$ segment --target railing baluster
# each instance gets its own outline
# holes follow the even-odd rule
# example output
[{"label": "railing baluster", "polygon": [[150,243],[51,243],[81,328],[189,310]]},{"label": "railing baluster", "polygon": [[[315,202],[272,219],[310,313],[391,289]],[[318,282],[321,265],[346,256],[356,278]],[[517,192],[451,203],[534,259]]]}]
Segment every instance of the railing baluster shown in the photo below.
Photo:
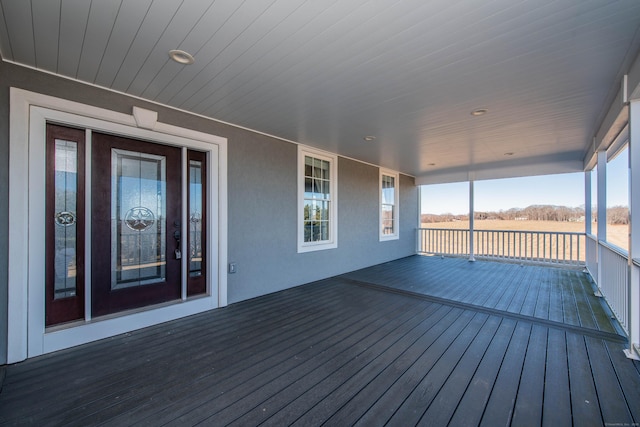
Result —
[{"label": "railing baluster", "polygon": [[573,240],[572,236],[570,236],[569,241],[569,251],[570,257],[569,262],[572,263],[574,262],[573,257]]},{"label": "railing baluster", "polygon": [[504,258],[506,255],[504,251],[505,246],[506,247],[504,243],[506,233],[502,232],[501,231],[502,239],[502,257]]},{"label": "railing baluster", "polygon": [[522,238],[521,233],[515,232],[517,233],[518,241],[518,259],[521,260],[522,258]]}]

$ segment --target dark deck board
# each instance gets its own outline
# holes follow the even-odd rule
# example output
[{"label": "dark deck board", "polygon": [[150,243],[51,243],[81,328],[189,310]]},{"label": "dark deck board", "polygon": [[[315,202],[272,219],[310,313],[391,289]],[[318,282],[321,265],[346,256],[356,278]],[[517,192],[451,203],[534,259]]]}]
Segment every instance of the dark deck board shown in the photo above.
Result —
[{"label": "dark deck board", "polygon": [[[488,349],[491,342],[495,336],[502,320],[498,317],[492,316],[487,320],[461,358],[455,365],[446,381],[420,418],[418,424],[439,425],[448,425],[461,400],[467,391],[470,383]],[[422,407],[418,406],[416,412],[419,413]]]},{"label": "dark deck board", "polygon": [[[600,401],[601,412],[606,424],[613,425],[633,425],[633,420],[623,391],[620,387],[618,378],[612,365],[605,343],[600,340],[596,340],[592,338],[586,338],[587,347],[591,364],[592,373]],[[633,405],[638,405],[636,401]]]},{"label": "dark deck board", "polygon": [[576,303],[578,314],[580,317],[580,324],[587,328],[599,329],[594,315],[594,311],[587,296],[589,292],[593,293],[591,285],[588,280],[581,280],[577,277],[577,273],[571,275],[570,280],[572,284],[572,289]]},{"label": "dark deck board", "polygon": [[485,407],[486,407],[497,378],[517,324],[514,320],[503,320],[482,358],[481,362],[461,399],[456,402],[457,406],[449,424],[455,426],[476,426],[480,424]]},{"label": "dark deck board", "polygon": [[571,405],[573,417],[573,423],[578,426],[585,425],[599,426],[603,425],[600,413],[600,408],[597,394],[592,375],[585,343],[584,337],[574,334],[567,334],[567,355],[569,374],[569,382],[571,386]]},{"label": "dark deck board", "polygon": [[613,345],[605,341],[603,342],[607,349],[612,365],[615,371],[630,412],[636,423],[640,418],[640,405],[636,404],[640,401],[640,385],[634,380],[640,374],[640,363],[630,363],[626,356],[622,353],[619,345]]},{"label": "dark deck board", "polygon": [[533,315],[533,317],[540,318],[549,318],[549,309],[550,299],[552,284],[551,271],[546,269],[539,279],[537,285],[539,288],[538,297]]},{"label": "dark deck board", "polygon": [[544,395],[545,365],[546,359],[546,346],[548,330],[538,325],[534,325],[531,331],[519,384],[513,415],[512,424],[518,426],[537,426],[542,424],[542,410]]},{"label": "dark deck board", "polygon": [[569,381],[569,372],[567,364],[567,353],[565,332],[553,329],[548,330],[548,336],[546,356],[545,385],[543,407],[543,426],[553,426],[570,425],[572,421]]},{"label": "dark deck board", "polygon": [[482,416],[480,425],[488,427],[497,426],[510,426],[512,419],[522,371],[532,326],[531,324],[519,322],[516,326],[508,346],[506,350],[486,405],[482,410],[482,414],[474,415],[474,417]]},{"label": "dark deck board", "polygon": [[625,344],[592,291],[590,282],[582,271],[432,257],[411,257],[247,301],[224,308],[4,367],[6,377],[0,395],[0,425],[197,425],[381,425],[598,425],[640,422],[640,364],[623,357]]},{"label": "dark deck board", "polygon": [[570,271],[564,271],[562,277],[561,275],[563,286],[561,287],[562,291],[562,297],[564,321],[565,323],[584,326],[580,321],[580,314],[579,316],[575,295],[575,285],[572,281]]}]

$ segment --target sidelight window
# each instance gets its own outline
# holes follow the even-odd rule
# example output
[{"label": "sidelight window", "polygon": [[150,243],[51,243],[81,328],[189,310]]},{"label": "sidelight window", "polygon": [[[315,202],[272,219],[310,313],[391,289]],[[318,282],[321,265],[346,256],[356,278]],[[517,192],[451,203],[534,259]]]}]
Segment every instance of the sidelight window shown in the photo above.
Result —
[{"label": "sidelight window", "polygon": [[46,299],[45,316],[46,326],[84,318],[84,168],[84,144],[85,134],[83,130],[69,128],[48,124],[46,128],[46,235]]}]

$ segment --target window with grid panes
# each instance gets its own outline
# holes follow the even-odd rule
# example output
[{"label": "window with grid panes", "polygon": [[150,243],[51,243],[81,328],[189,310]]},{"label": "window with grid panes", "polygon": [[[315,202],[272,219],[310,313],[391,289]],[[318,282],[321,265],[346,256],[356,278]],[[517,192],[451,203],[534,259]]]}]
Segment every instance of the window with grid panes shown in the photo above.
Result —
[{"label": "window with grid panes", "polygon": [[301,147],[299,156],[301,185],[301,211],[299,217],[299,248],[300,252],[336,247],[336,222],[335,218],[336,188],[337,173],[335,169],[336,157]]},{"label": "window with grid panes", "polygon": [[398,173],[381,170],[380,173],[380,240],[390,240],[399,238],[398,227]]}]

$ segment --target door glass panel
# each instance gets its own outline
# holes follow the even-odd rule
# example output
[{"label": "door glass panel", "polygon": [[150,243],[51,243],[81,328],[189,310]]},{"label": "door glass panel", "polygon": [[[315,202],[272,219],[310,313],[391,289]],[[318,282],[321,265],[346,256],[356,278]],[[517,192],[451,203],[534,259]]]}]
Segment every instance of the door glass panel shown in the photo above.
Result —
[{"label": "door glass panel", "polygon": [[111,286],[112,290],[148,285],[164,281],[166,277],[166,158],[162,156],[116,149],[112,149],[112,203],[111,230],[112,238],[111,263],[112,273]]},{"label": "door glass panel", "polygon": [[55,139],[55,169],[54,176],[55,198],[55,220],[54,234],[55,242],[54,265],[54,300],[76,296],[76,253],[77,235],[76,210],[78,184],[77,180],[78,170],[77,158],[78,154],[78,147],[76,142]]},{"label": "door glass panel", "polygon": [[197,277],[202,275],[203,255],[203,244],[204,242],[202,230],[203,214],[203,184],[202,161],[190,160],[189,165],[189,240],[189,273],[190,277]]}]

